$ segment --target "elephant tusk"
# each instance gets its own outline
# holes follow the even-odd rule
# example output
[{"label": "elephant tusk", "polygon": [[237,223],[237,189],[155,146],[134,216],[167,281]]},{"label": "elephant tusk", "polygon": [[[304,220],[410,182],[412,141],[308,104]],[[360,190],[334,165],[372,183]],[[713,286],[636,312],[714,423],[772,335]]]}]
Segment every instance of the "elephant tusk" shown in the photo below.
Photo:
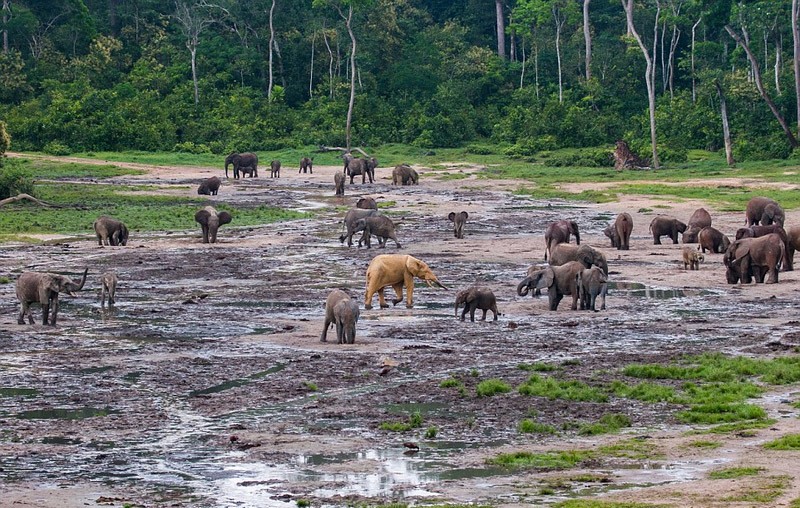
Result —
[{"label": "elephant tusk", "polygon": [[433,282],[439,287],[443,289],[447,290],[448,288],[442,284],[438,281],[439,280]]}]

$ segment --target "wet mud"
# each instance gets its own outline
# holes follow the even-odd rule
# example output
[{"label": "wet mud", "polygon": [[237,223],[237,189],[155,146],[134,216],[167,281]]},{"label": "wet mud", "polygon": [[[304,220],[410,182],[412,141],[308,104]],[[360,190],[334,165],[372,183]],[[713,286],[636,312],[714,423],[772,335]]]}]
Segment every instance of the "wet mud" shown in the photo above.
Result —
[{"label": "wet mud", "polygon": [[[620,368],[632,362],[659,362],[706,351],[769,356],[798,346],[795,275],[782,273],[781,292],[725,285],[720,256],[709,255],[700,272],[688,275],[679,264],[680,246],[652,246],[641,219],[634,230],[633,251],[621,254],[609,248],[602,231],[617,210],[524,199],[473,178],[449,182],[422,179],[420,186],[396,188],[383,178],[375,185],[349,185],[346,198],[334,198],[330,175],[294,176],[228,181],[214,200],[241,206],[269,205],[311,211],[313,218],[252,227],[223,226],[216,245],[202,245],[199,230],[132,235],[128,247],[99,248],[90,235],[37,245],[5,245],[0,248],[0,268],[13,282],[0,285],[0,488],[25,506],[39,489],[61,491],[61,507],[96,502],[150,506],[287,506],[287,502],[306,498],[316,506],[356,503],[447,501],[504,504],[549,504],[569,497],[691,481],[716,463],[707,457],[685,460],[609,460],[594,465],[590,479],[571,479],[564,488],[543,492],[540,483],[548,471],[533,475],[486,465],[485,459],[503,451],[558,449],[593,446],[592,438],[578,437],[574,428],[610,413],[625,413],[633,422],[627,437],[686,430],[674,416],[679,407],[610,397],[608,402],[573,402],[511,393],[479,398],[474,390],[480,381],[499,377],[515,388],[531,375],[518,365],[542,362],[560,367],[555,375],[600,386],[621,377]],[[371,257],[386,250],[348,248],[338,241],[342,213],[362,191],[392,204],[384,210],[397,222],[401,250],[426,261],[450,291],[416,285],[414,307],[363,310],[364,271]],[[515,289],[530,264],[542,261],[544,227],[565,216],[577,220],[584,242],[602,248],[608,257],[612,283],[604,312],[570,311],[568,296],[556,312],[547,311],[547,298],[518,297]],[[76,297],[63,296],[58,327],[18,325],[13,281],[22,270],[52,270],[78,276],[87,265],[90,273],[86,288]],[[333,287],[349,290],[362,308],[355,345],[320,344],[325,296]],[[462,322],[453,316],[455,290],[477,282],[494,289],[502,316],[496,321]],[[116,305],[112,310],[100,308],[98,275],[110,268],[120,275]],[[524,417],[554,426],[558,435],[521,435],[516,427]],[[445,211],[469,210],[465,239],[455,240]],[[195,180],[146,177],[114,182],[175,184],[170,193],[194,184]],[[403,433],[380,429],[382,422],[407,422],[418,413],[421,424]],[[447,378],[457,379],[463,388],[439,386]],[[34,305],[33,317],[41,324],[40,308]],[[786,404],[782,417],[796,417]]]}]

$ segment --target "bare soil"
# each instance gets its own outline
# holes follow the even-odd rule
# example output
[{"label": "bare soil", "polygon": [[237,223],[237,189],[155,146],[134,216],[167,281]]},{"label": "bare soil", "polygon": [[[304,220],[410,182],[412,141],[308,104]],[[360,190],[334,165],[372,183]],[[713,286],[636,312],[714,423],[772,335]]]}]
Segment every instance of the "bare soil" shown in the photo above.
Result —
[{"label": "bare soil", "polygon": [[[726,285],[720,254],[708,254],[699,271],[684,271],[679,244],[654,245],[647,226],[657,212],[685,220],[701,205],[711,212],[715,226],[731,236],[744,220],[744,213],[723,213],[704,203],[624,195],[619,202],[600,205],[534,201],[511,193],[521,182],[482,179],[478,168],[456,164],[447,172],[422,169],[419,186],[392,187],[389,168],[379,168],[377,183],[347,185],[345,198],[333,197],[333,167],[316,167],[310,176],[285,164],[280,178],[229,179],[210,201],[244,205],[259,203],[312,211],[314,218],[253,227],[222,226],[217,244],[202,245],[199,230],[133,233],[127,247],[98,247],[91,231],[78,238],[55,238],[43,245],[7,244],[0,247],[0,273],[13,281],[23,270],[57,271],[77,276],[88,265],[91,277],[78,297],[63,296],[58,327],[18,325],[13,282],[0,286],[0,504],[25,507],[122,506],[281,506],[305,498],[315,506],[390,502],[477,502],[501,506],[546,505],[577,496],[697,507],[752,506],[745,494],[781,484],[770,506],[786,505],[800,496],[798,452],[764,451],[762,443],[799,430],[796,384],[754,400],[778,421],[768,429],[720,435],[695,435],[674,416],[683,407],[612,398],[606,403],[570,402],[510,393],[478,398],[474,389],[480,381],[497,377],[516,387],[530,375],[517,365],[544,361],[561,367],[551,375],[601,386],[621,377],[620,368],[633,362],[670,362],[687,353],[714,351],[767,358],[795,352],[800,343],[797,314],[799,272],[781,272],[779,285]],[[348,248],[339,242],[342,212],[362,195],[374,196],[397,223],[402,251],[426,261],[450,290],[416,286],[414,308],[362,309],[355,345],[320,344],[325,299],[331,288],[344,288],[363,303],[364,273],[371,257],[386,250]],[[606,252],[613,283],[604,312],[571,311],[566,298],[556,312],[547,311],[547,298],[518,297],[515,288],[531,264],[542,262],[545,225],[562,217],[578,221],[582,241]],[[632,438],[653,444],[658,453],[646,459],[601,458],[574,470],[524,472],[487,467],[485,460],[501,452],[588,449]],[[167,168],[136,164],[148,174],[111,179],[103,183],[151,183],[163,186],[162,193],[193,195],[199,179],[220,174],[220,168]],[[494,289],[502,315],[498,321],[461,322],[454,315],[454,292],[476,282]],[[601,231],[621,210],[633,214],[635,227],[630,251],[612,250]],[[610,413],[625,413],[634,425],[620,434],[580,437],[574,428]],[[98,275],[111,268],[121,277],[115,309],[100,308]],[[710,470],[741,465],[764,468],[760,475],[732,480],[708,480]],[[525,417],[557,427],[557,435],[520,435],[516,426]],[[470,213],[464,239],[454,239],[447,213],[464,209]],[[379,429],[381,423],[406,421],[419,411],[423,425],[403,433]],[[465,389],[439,387],[450,376],[462,381]],[[800,223],[800,212],[790,211],[787,225]],[[717,448],[691,446],[701,440],[719,443]]]}]

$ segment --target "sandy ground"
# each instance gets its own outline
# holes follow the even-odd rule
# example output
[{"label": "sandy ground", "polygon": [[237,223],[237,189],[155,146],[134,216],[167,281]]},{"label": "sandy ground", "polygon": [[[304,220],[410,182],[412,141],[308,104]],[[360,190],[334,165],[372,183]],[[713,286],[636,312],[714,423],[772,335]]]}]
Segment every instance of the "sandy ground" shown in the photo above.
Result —
[{"label": "sandy ground", "polygon": [[[514,393],[486,400],[474,396],[476,381],[496,377],[519,383],[528,375],[515,368],[521,362],[580,360],[565,374],[588,381],[616,377],[614,370],[630,362],[674,360],[684,353],[711,351],[772,357],[800,346],[796,319],[800,272],[781,272],[779,285],[727,285],[720,254],[709,254],[697,272],[683,270],[679,245],[654,245],[646,227],[658,212],[685,220],[701,205],[711,213],[714,226],[731,236],[744,220],[743,213],[724,213],[702,202],[623,196],[619,202],[600,205],[533,201],[511,194],[522,182],[483,179],[478,168],[454,163],[448,171],[420,168],[420,186],[391,187],[391,168],[379,168],[376,185],[348,185],[345,198],[332,197],[334,167],[315,167],[311,176],[285,164],[280,179],[226,180],[213,202],[277,204],[315,212],[315,218],[259,227],[222,227],[218,245],[199,244],[199,231],[136,235],[126,248],[98,248],[89,233],[78,239],[52,239],[47,246],[9,245],[0,246],[0,272],[13,279],[22,269],[79,271],[88,264],[95,278],[102,269],[116,268],[122,280],[116,313],[101,311],[93,292],[64,303],[57,329],[17,325],[13,284],[0,286],[0,388],[33,388],[39,393],[29,398],[0,394],[0,504],[11,506],[279,506],[303,497],[318,506],[399,501],[483,502],[501,506],[546,505],[574,496],[686,506],[754,506],[746,494],[779,482],[778,494],[762,506],[785,506],[800,497],[799,452],[767,452],[760,445],[782,435],[800,432],[794,384],[755,400],[777,421],[770,428],[736,434],[696,436],[674,418],[678,408],[614,401],[611,407],[632,416],[634,426],[620,435],[581,438],[572,430],[548,437],[518,435],[515,423],[532,413],[557,426],[573,421],[591,421],[610,410],[602,405],[526,399]],[[375,252],[343,246],[337,241],[341,211],[362,195],[374,196],[397,223],[402,251],[425,259],[451,291],[416,286],[414,309],[363,310],[355,346],[319,343],[325,294],[334,287],[344,287],[362,302],[364,269]],[[578,220],[583,242],[601,249],[608,258],[611,280],[621,286],[609,294],[607,312],[571,312],[565,299],[556,313],[547,310],[547,298],[516,297],[514,288],[530,264],[542,262],[544,226],[560,217]],[[609,461],[568,471],[486,472],[484,460],[500,452],[587,449],[634,436],[658,448],[659,458],[631,462]],[[453,317],[453,290],[477,282],[494,288],[502,314],[498,322],[461,323]],[[148,173],[113,180],[166,185],[161,192],[195,197],[198,179],[220,174],[220,168],[168,168],[127,163]],[[630,251],[611,250],[601,230],[621,211],[632,213],[635,225]],[[403,419],[403,408],[426,408],[424,429],[398,434],[377,430],[380,422]],[[33,410],[110,407],[112,415],[78,419],[20,416]],[[708,480],[710,470],[742,465],[764,468],[760,475],[732,480]],[[454,239],[446,214],[463,209],[470,213],[464,240]],[[449,375],[462,380],[472,395],[460,396],[437,385]],[[403,441],[419,443],[419,454],[403,455]],[[429,424],[439,428],[438,438],[426,440],[422,435]],[[753,186],[757,182],[730,179],[715,184]],[[800,223],[800,211],[788,212],[787,226]],[[690,446],[698,440],[715,441],[715,449]],[[625,290],[628,284],[643,284],[643,291]],[[602,480],[578,480],[579,472]],[[555,482],[555,493],[543,492]]]}]

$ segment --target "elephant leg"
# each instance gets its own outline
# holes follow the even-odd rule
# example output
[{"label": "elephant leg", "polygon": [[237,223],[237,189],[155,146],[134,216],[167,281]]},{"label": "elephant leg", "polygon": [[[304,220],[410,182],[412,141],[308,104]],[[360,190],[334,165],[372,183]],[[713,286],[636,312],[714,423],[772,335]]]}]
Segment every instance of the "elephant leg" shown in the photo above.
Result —
[{"label": "elephant leg", "polygon": [[656,233],[653,233],[654,243],[654,245],[661,245],[660,235]]},{"label": "elephant leg", "polygon": [[461,316],[461,321],[465,321],[465,318],[468,311],[469,304],[467,303],[465,303]]},{"label": "elephant leg", "polygon": [[477,302],[476,300],[469,303],[470,313],[471,322],[474,322],[475,318],[474,320],[475,311],[477,307]]},{"label": "elephant leg", "polygon": [[499,313],[496,304],[494,305],[492,305],[491,309],[493,313],[493,321],[497,321],[498,319],[498,315]]},{"label": "elephant leg", "polygon": [[372,309],[372,301],[375,291],[374,289],[370,287],[369,282],[368,282],[365,294],[365,309],[368,310]]},{"label": "elephant leg", "polygon": [[386,303],[385,296],[385,292],[384,288],[380,288],[377,292],[379,297],[379,307],[382,308],[387,308],[390,306]]},{"label": "elephant leg", "polygon": [[396,296],[396,298],[392,299],[392,302],[394,306],[395,306],[403,300],[403,282],[402,282],[392,285],[392,287]]},{"label": "elephant leg", "polygon": [[553,311],[557,310],[558,305],[562,297],[559,293],[555,287],[551,286],[548,290],[549,306],[549,310]]},{"label": "elephant leg", "polygon": [[778,265],[776,264],[768,268],[768,278],[766,282],[767,284],[778,283]]},{"label": "elephant leg", "polygon": [[488,309],[484,308],[483,310],[482,308],[482,316],[481,321],[485,321],[487,316]]},{"label": "elephant leg", "polygon": [[336,324],[337,336],[337,344],[342,344],[344,339],[344,324],[341,320],[337,320]]},{"label": "elephant leg", "polygon": [[572,303],[571,310],[577,310],[578,308],[578,291],[576,287],[572,292]]},{"label": "elephant leg", "polygon": [[331,322],[326,315],[326,317],[324,323],[324,327],[320,338],[320,342],[327,342],[327,333],[331,323]]},{"label": "elephant leg", "polygon": [[673,232],[672,233],[672,238],[673,244],[678,244],[678,233],[679,232],[675,231]]},{"label": "elephant leg", "polygon": [[42,324],[44,325],[48,325],[49,323],[50,304],[51,303],[47,302],[46,303],[42,303],[42,313],[43,317]]},{"label": "elephant leg", "polygon": [[406,287],[407,294],[406,305],[407,308],[413,308],[413,302],[414,282],[413,277],[410,273],[406,273],[404,282]]},{"label": "elephant leg", "polygon": [[26,324],[24,318],[27,313],[31,324],[33,324],[33,319],[30,313],[30,304],[27,302],[21,302],[20,307],[20,312],[18,318],[18,324],[22,325]]},{"label": "elephant leg", "polygon": [[57,292],[56,295],[52,300],[52,313],[50,323],[51,326],[56,326],[58,312],[59,310],[59,300]]}]

